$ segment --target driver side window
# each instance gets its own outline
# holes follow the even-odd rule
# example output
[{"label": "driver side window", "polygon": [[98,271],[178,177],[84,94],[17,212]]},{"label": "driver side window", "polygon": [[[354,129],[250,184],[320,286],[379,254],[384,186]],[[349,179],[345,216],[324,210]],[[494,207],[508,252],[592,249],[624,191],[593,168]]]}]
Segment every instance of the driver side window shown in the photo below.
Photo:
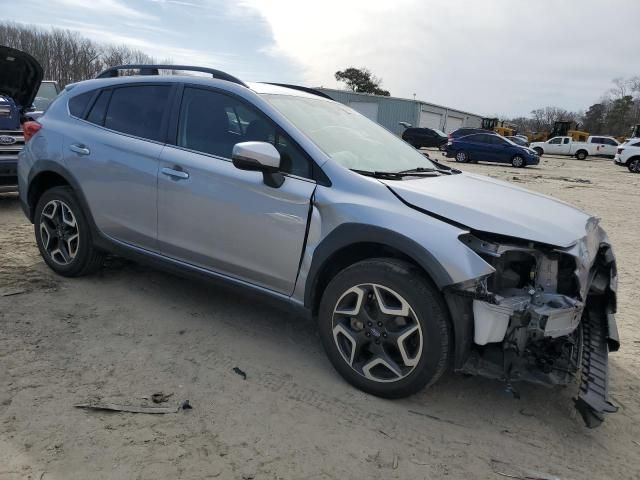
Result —
[{"label": "driver side window", "polygon": [[560,144],[562,139],[560,138],[553,138],[547,143],[552,144]]},{"label": "driver side window", "polygon": [[200,88],[186,87],[184,91],[179,118],[177,145],[188,149],[221,157],[227,159],[231,159],[233,147],[237,143],[251,141],[268,142],[275,146],[281,156],[281,171],[306,178],[312,178],[311,160],[294,143],[286,134],[264,115],[235,97]]}]

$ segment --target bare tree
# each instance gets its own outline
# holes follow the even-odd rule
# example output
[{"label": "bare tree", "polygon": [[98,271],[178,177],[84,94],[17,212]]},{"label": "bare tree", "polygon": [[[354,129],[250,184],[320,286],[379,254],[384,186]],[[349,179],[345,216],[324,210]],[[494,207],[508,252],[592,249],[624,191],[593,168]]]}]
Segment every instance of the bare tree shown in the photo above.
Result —
[{"label": "bare tree", "polygon": [[56,80],[63,87],[67,84],[95,77],[100,72],[108,67],[130,63],[154,63],[154,58],[141,51],[124,45],[117,46],[100,44],[69,30],[55,29],[47,30],[33,26],[27,26],[14,23],[0,23],[0,44],[12,47],[29,53],[42,65],[46,79]]}]

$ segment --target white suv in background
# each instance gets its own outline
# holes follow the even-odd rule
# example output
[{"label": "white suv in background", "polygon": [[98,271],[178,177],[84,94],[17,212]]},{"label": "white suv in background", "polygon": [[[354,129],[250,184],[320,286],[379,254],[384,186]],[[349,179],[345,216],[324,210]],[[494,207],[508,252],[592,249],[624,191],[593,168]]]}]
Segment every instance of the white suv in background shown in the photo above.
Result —
[{"label": "white suv in background", "polygon": [[640,173],[640,138],[634,138],[620,145],[614,158],[615,163],[622,166],[627,166],[630,172],[635,173]]}]

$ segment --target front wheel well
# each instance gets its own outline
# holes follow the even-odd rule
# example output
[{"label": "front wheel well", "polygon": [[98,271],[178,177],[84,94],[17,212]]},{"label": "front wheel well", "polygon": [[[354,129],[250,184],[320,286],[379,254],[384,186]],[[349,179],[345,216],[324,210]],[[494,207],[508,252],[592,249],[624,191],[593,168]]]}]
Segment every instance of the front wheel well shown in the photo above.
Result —
[{"label": "front wheel well", "polygon": [[378,258],[393,258],[403,260],[414,265],[423,272],[424,275],[431,280],[430,276],[414,259],[395,248],[382,244],[370,242],[360,242],[346,246],[335,252],[325,261],[314,282],[310,306],[313,316],[317,315],[322,296],[326,288],[332,279],[341,271],[354,264],[367,259]]},{"label": "front wheel well", "polygon": [[30,211],[30,220],[33,221],[34,210],[42,194],[53,187],[62,186],[70,186],[69,182],[61,175],[52,171],[46,171],[40,173],[30,182],[28,192],[27,199]]}]

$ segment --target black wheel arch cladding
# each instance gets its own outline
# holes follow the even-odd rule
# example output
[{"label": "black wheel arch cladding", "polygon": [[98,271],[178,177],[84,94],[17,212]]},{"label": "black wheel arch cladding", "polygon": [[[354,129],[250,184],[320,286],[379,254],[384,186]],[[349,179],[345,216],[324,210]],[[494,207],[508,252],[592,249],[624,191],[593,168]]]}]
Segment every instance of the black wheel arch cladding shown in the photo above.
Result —
[{"label": "black wheel arch cladding", "polygon": [[317,291],[319,278],[334,254],[351,245],[361,243],[373,243],[392,248],[401,252],[412,260],[428,274],[431,279],[439,289],[452,283],[451,277],[437,260],[430,252],[413,240],[397,232],[381,227],[355,223],[345,223],[335,229],[316,247],[307,277],[305,286],[304,303],[306,308],[313,309],[317,299],[321,292]]}]

